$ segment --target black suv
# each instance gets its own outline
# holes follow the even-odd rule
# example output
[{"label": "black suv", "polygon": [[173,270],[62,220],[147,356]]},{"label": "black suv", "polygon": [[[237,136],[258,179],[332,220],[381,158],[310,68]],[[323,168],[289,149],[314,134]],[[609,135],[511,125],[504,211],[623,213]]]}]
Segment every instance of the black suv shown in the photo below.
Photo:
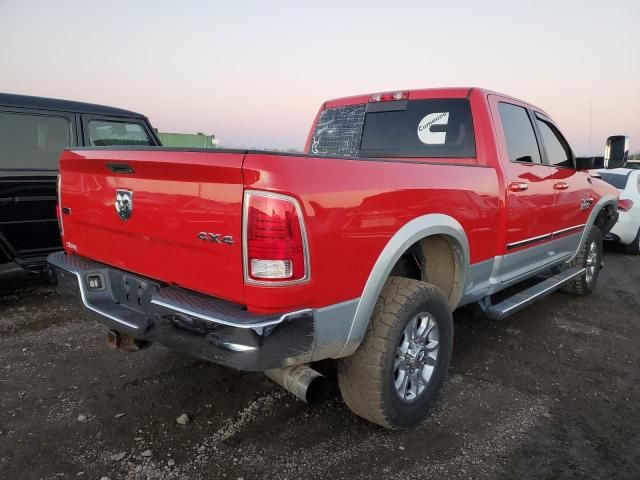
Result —
[{"label": "black suv", "polygon": [[45,268],[45,259],[48,254],[61,248],[56,212],[56,180],[60,153],[64,148],[80,146],[137,145],[158,146],[160,142],[148,119],[143,115],[122,109],[80,102],[0,93],[0,265],[14,262],[26,269],[37,272]]}]

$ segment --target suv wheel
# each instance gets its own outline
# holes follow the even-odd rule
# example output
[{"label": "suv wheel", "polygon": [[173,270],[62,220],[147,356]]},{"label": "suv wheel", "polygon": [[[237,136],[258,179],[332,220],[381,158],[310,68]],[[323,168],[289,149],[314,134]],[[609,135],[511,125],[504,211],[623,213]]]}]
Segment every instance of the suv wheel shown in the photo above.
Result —
[{"label": "suv wheel", "polygon": [[625,246],[625,249],[626,253],[637,255],[640,254],[640,227],[635,238],[632,242],[631,244]]},{"label": "suv wheel", "polygon": [[453,348],[453,322],[448,303],[443,293],[431,284],[407,278],[390,277],[383,288],[363,342],[353,356],[340,360],[338,367],[339,384],[344,401],[355,414],[384,427],[395,429],[415,426],[425,418],[437,397],[446,376]]}]

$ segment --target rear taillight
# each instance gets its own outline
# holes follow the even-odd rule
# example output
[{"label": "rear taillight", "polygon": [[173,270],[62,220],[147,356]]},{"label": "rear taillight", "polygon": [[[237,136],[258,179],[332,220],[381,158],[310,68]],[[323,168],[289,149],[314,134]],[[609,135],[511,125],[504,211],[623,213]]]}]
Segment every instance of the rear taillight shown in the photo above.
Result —
[{"label": "rear taillight", "polygon": [[379,102],[399,100],[406,100],[409,96],[409,92],[403,91],[397,91],[399,92],[380,93],[371,95],[369,98],[369,102]]},{"label": "rear taillight", "polygon": [[309,277],[309,269],[305,228],[301,208],[294,198],[269,192],[245,191],[244,212],[243,247],[245,278],[246,283],[255,283],[268,284],[306,281]]},{"label": "rear taillight", "polygon": [[618,210],[625,212],[629,211],[633,206],[633,201],[629,199],[619,199],[618,202]]}]

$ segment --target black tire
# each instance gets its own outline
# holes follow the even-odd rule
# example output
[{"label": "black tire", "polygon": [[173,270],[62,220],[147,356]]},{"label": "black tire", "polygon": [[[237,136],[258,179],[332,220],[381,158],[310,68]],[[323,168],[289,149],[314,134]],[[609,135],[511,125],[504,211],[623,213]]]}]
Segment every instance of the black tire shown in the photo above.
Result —
[{"label": "black tire", "polygon": [[[416,426],[427,416],[438,395],[446,376],[453,348],[453,321],[446,297],[438,288],[425,282],[399,277],[389,277],[380,295],[363,342],[353,355],[338,362],[338,377],[341,394],[345,402],[355,414],[386,428],[399,429]],[[410,371],[409,366],[402,377],[410,377],[409,372],[417,371],[421,381],[415,383],[414,388],[421,389],[411,401],[401,398],[395,383],[402,372],[396,372],[395,367],[397,350],[401,349],[411,322],[416,319],[414,325],[426,322],[423,342],[429,342],[425,349],[430,345],[434,345],[433,340],[429,340],[428,324],[437,335],[437,353],[433,366],[419,366]],[[416,365],[424,365],[425,351],[411,356]],[[431,373],[427,384],[421,383],[423,368],[428,368]],[[437,327],[433,328],[434,321]]]},{"label": "black tire", "polygon": [[588,280],[588,272],[567,283],[561,287],[561,291],[578,296],[585,296],[590,294],[595,288],[598,276],[602,266],[603,248],[602,233],[598,227],[592,226],[586,239],[580,248],[579,252],[570,265],[585,268],[589,268],[589,253],[593,244],[595,249],[596,257],[593,262],[595,267]]},{"label": "black tire", "polygon": [[640,253],[640,227],[635,238],[632,242],[631,244],[625,246],[625,252],[631,254],[635,255],[639,255]]}]

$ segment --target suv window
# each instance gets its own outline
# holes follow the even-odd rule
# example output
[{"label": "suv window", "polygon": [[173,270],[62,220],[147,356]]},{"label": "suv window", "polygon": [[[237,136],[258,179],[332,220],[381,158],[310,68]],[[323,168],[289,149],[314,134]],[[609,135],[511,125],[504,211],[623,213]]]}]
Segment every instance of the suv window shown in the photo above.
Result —
[{"label": "suv window", "polygon": [[316,125],[309,150],[313,154],[346,156],[355,157],[417,157],[450,158],[475,157],[475,143],[470,105],[468,99],[427,99],[373,103],[331,108],[323,111]]},{"label": "suv window", "polygon": [[70,122],[65,117],[7,112],[0,112],[0,168],[15,169],[57,170],[60,153],[65,148],[71,146],[72,131]]},{"label": "suv window", "polygon": [[152,145],[151,140],[141,123],[98,120],[92,120],[88,122],[89,130],[89,145],[94,146],[127,145]]},{"label": "suv window", "polygon": [[532,123],[525,108],[511,104],[499,102],[499,111],[510,161],[517,162],[541,163],[541,158]]},{"label": "suv window", "polygon": [[640,159],[636,161],[628,161],[625,168],[628,168],[634,170],[640,170]]},{"label": "suv window", "polygon": [[536,122],[540,132],[550,165],[554,166],[573,167],[573,162],[571,153],[567,143],[555,126],[551,123],[536,115]]}]

